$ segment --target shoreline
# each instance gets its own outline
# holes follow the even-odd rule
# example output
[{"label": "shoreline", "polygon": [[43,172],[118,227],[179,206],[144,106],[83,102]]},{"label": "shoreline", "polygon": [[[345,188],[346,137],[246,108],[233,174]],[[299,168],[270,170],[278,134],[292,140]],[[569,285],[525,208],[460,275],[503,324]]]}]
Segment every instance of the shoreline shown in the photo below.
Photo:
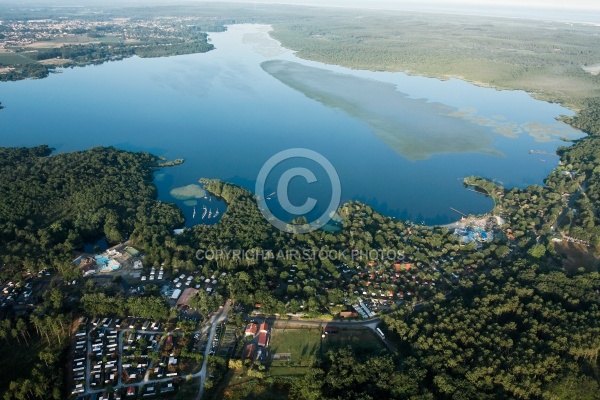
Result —
[{"label": "shoreline", "polygon": [[[275,29],[274,24],[235,24],[227,26],[236,27],[245,26],[254,28],[255,32],[260,34],[262,40],[262,38],[269,40],[266,44],[270,48],[272,48],[274,43],[278,43],[278,49],[283,51],[292,53],[296,57],[300,58],[294,50],[283,47],[279,41],[271,36]],[[479,216],[486,216],[493,215],[498,203],[494,196],[490,195],[494,201],[494,206],[487,212]],[[402,73],[409,76],[416,76],[427,77],[427,75],[414,73],[410,73],[399,71]],[[448,224],[435,224],[430,226],[442,226],[455,224],[460,222],[460,218],[457,218],[457,220]],[[476,86],[478,85],[463,78],[456,78]],[[505,90],[500,88],[487,85],[485,85],[496,90]],[[338,64],[329,64],[327,65],[338,66],[344,68],[348,68]],[[392,217],[391,215],[381,214],[387,217]],[[431,77],[434,79],[444,79],[437,77]],[[523,90],[521,89],[507,89],[510,90]],[[363,71],[372,72],[369,70],[365,70]],[[305,60],[314,61],[309,59]]]}]

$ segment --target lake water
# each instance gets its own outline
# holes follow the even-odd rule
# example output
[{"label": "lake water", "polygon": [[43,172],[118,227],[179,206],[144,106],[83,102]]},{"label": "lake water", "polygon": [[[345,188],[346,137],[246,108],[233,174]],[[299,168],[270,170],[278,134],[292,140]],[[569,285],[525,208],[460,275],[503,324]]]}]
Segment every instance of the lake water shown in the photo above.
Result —
[{"label": "lake water", "polygon": [[[215,199],[171,197],[171,190],[196,183],[200,177],[219,178],[254,190],[256,178],[263,164],[277,152],[292,148],[307,148],[321,153],[332,163],[340,178],[343,201],[357,199],[388,215],[430,224],[444,224],[459,218],[449,207],[468,213],[483,213],[491,210],[492,200],[463,189],[462,178],[477,175],[497,180],[507,187],[540,184],[559,161],[555,155],[528,154],[530,149],[552,153],[563,143],[559,137],[580,138],[581,133],[554,119],[571,111],[557,105],[538,101],[521,91],[499,91],[456,80],[443,81],[402,74],[351,70],[298,59],[268,36],[268,26],[234,25],[226,32],[209,35],[217,49],[208,53],[157,59],[131,59],[82,68],[69,69],[41,80],[0,83],[0,100],[7,107],[0,112],[0,146],[32,146],[46,143],[61,152],[111,145],[128,150],[146,151],[172,159],[185,158],[184,165],[161,170],[156,176],[160,199],[179,204],[188,219],[187,226],[200,222],[203,206],[208,206],[222,215],[225,205]],[[290,182],[291,202],[301,204],[306,197],[328,196],[328,189],[296,178]],[[268,191],[277,187],[271,182],[267,182]],[[194,205],[198,213],[192,220]]]}]

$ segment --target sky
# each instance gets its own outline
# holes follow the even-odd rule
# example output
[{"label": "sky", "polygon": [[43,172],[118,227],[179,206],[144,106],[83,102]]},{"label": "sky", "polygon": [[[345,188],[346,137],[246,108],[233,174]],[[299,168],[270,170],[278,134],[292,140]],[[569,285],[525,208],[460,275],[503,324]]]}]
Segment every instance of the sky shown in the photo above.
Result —
[{"label": "sky", "polygon": [[525,8],[533,7],[538,8],[571,9],[591,9],[600,10],[600,2],[596,0],[573,0],[569,1],[561,0],[529,0],[525,1],[511,0],[505,0],[501,1],[495,0],[404,0],[254,0],[241,1],[242,2],[271,3],[290,3],[320,5],[332,5],[344,7],[385,8],[403,8],[411,5],[416,7],[420,5],[434,5],[443,7],[462,6],[475,6],[488,7],[490,6],[504,8],[510,7]]}]

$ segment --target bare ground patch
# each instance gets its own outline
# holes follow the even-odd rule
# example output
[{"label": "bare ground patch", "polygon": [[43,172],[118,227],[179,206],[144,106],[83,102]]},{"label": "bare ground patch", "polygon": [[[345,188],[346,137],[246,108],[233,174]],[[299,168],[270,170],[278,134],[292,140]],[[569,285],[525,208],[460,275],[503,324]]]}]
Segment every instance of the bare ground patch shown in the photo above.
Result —
[{"label": "bare ground patch", "polygon": [[600,74],[600,64],[594,64],[596,65],[586,66],[582,66],[583,70],[595,76]]},{"label": "bare ground patch", "polygon": [[47,60],[43,60],[39,61],[40,64],[45,65],[63,65],[68,63],[72,61],[69,59],[45,59]]},{"label": "bare ground patch", "polygon": [[563,240],[564,241],[554,243],[556,251],[560,254],[566,256],[563,261],[563,267],[568,271],[574,271],[581,267],[585,268],[588,271],[597,271],[600,264],[600,258],[594,248],[575,243],[570,242]]}]

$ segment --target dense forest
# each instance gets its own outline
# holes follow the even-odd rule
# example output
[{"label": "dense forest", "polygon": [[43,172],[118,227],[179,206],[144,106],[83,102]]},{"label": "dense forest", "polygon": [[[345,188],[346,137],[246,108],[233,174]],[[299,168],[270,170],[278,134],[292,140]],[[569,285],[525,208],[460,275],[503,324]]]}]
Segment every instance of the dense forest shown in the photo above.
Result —
[{"label": "dense forest", "polygon": [[[55,155],[46,147],[0,149],[0,278],[9,279],[48,268],[59,273],[30,316],[11,316],[0,323],[0,339],[5,357],[0,374],[4,398],[61,398],[66,339],[78,316],[129,315],[162,319],[172,316],[157,288],[148,284],[140,297],[127,297],[116,281],[97,288],[88,280],[79,287],[66,287],[60,282],[80,277],[71,263],[74,250],[105,235],[112,244],[128,239],[145,252],[145,266],[165,266],[166,273],[200,271],[207,276],[225,273],[215,296],[197,295],[191,304],[205,315],[217,309],[227,297],[251,310],[259,302],[263,313],[303,313],[308,317],[334,316],[365,289],[381,294],[403,287],[407,295],[393,304],[384,319],[386,331],[397,346],[395,354],[367,354],[352,348],[330,351],[315,360],[305,377],[265,377],[275,397],[280,391],[295,399],[600,399],[600,276],[597,268],[566,270],[551,241],[563,233],[585,241],[595,250],[600,244],[600,78],[580,69],[600,55],[591,27],[516,21],[507,26],[494,19],[467,22],[457,15],[436,23],[431,17],[366,15],[359,21],[351,11],[301,14],[301,22],[275,8],[259,18],[232,6],[220,18],[274,23],[274,36],[303,57],[360,68],[403,71],[440,77],[458,76],[494,87],[525,89],[578,110],[577,116],[562,119],[590,135],[558,150],[561,162],[542,185],[523,189],[505,188],[475,176],[464,181],[495,198],[495,213],[507,221],[494,240],[483,245],[463,244],[446,228],[418,226],[387,217],[356,201],[345,204],[338,211],[343,220],[339,232],[317,231],[302,235],[289,235],[272,228],[257,208],[252,192],[217,180],[201,180],[205,188],[226,201],[228,208],[218,225],[199,225],[176,236],[171,230],[184,222],[177,207],[157,201],[152,175],[162,160],[152,155],[105,148]],[[151,57],[211,50],[204,34],[192,41],[172,43],[158,39],[148,46],[94,44],[74,45],[38,52],[39,60],[60,57],[84,64],[131,56]],[[350,251],[343,259],[232,258],[225,254],[210,260],[196,258],[198,249],[270,249],[276,254],[290,250]],[[5,79],[45,76],[48,67],[28,62],[1,76]],[[373,263],[350,256],[352,251],[392,249],[402,257]],[[396,271],[396,262],[410,263],[410,270]],[[93,31],[90,37],[102,37],[111,31]],[[223,29],[215,21],[211,29]]]},{"label": "dense forest", "polygon": [[464,279],[448,299],[415,313],[404,309],[384,317],[388,329],[396,333],[399,346],[398,356],[363,354],[349,348],[329,352],[317,361],[303,378],[291,380],[275,379],[279,384],[289,387],[292,399],[530,399],[597,399],[600,394],[598,382],[598,352],[600,348],[600,295],[600,277],[598,273],[569,276],[559,271],[551,271],[528,260],[521,259]]},{"label": "dense forest", "polygon": [[[121,60],[135,55],[144,58],[162,57],[207,52],[215,47],[206,41],[206,33],[193,41],[177,40],[158,40],[141,44],[109,44],[101,43],[70,45],[65,45],[59,48],[54,48],[37,52],[34,58],[38,61],[60,58],[67,61],[60,66],[64,67],[83,66],[93,64],[99,64],[109,61]],[[46,78],[55,67],[36,63],[27,63],[21,65],[17,65],[9,72],[0,74],[0,81],[11,81],[29,78]]]},{"label": "dense forest", "polygon": [[[450,301],[416,314],[403,311],[385,318],[390,328],[398,333],[404,358],[403,369],[422,369],[424,378],[421,385],[434,393],[436,397],[484,399],[482,398],[563,398],[566,390],[575,390],[569,396],[580,399],[593,399],[600,393],[596,377],[587,376],[588,371],[597,371],[598,353],[600,345],[599,305],[600,274],[594,273],[571,276],[540,266],[530,258],[513,261],[491,270],[486,274],[478,274],[463,280]],[[583,382],[579,388],[570,388],[571,380]]]},{"label": "dense forest", "polygon": [[74,323],[72,311],[66,304],[63,294],[60,289],[56,288],[47,292],[43,303],[39,305],[40,312],[31,315],[27,318],[5,319],[0,321],[0,347],[4,356],[0,368],[2,374],[0,380],[4,400],[34,398],[59,400],[64,398],[65,357],[70,331]]},{"label": "dense forest", "polygon": [[[24,269],[52,265],[64,276],[70,277],[70,252],[86,240],[104,234],[113,241],[121,240],[131,231],[131,240],[147,252],[146,263],[187,271],[201,269],[204,274],[227,272],[220,294],[195,297],[192,304],[206,313],[216,310],[224,297],[234,298],[250,309],[258,301],[265,313],[305,312],[309,317],[337,313],[344,297],[365,284],[357,273],[350,277],[341,274],[332,260],[233,259],[226,257],[200,262],[194,259],[196,249],[241,248],[270,248],[274,251],[296,249],[396,249],[419,269],[404,276],[439,282],[435,288],[408,283],[417,295],[385,318],[389,329],[398,333],[400,358],[364,357],[349,350],[331,353],[316,361],[310,376],[324,377],[324,385],[305,385],[294,380],[284,383],[294,398],[373,398],[374,392],[388,398],[484,398],[486,392],[491,398],[551,398],[577,382],[588,394],[597,392],[598,316],[600,281],[597,272],[568,275],[560,270],[560,260],[548,242],[537,242],[534,235],[524,231],[513,254],[502,237],[481,248],[461,245],[447,229],[406,224],[374,212],[370,207],[352,201],[338,210],[343,219],[341,232],[318,231],[292,237],[273,228],[262,216],[250,191],[216,180],[203,180],[204,187],[227,202],[228,210],[216,226],[197,226],[173,237],[171,229],[182,222],[180,213],[172,206],[155,201],[151,175],[160,159],[143,153],[130,153],[108,148],[51,156],[51,149],[44,146],[30,149],[3,149],[3,239],[6,276]],[[155,291],[149,288],[145,296],[128,298],[121,293],[85,285],[80,294],[79,304],[68,307],[70,315],[78,310],[86,315],[135,315],[147,318],[167,318],[171,313]],[[7,335],[27,348],[26,340],[39,341],[45,338],[34,334],[36,313],[28,320],[14,320],[15,327],[6,327]],[[507,192],[503,201],[529,202],[549,211],[547,188],[531,188],[519,193]],[[537,212],[512,217],[515,224],[545,229]],[[366,274],[385,274],[395,260],[386,260],[364,270]],[[373,373],[383,376],[383,369],[388,373],[374,388],[361,383]],[[365,268],[366,262],[348,257],[342,261],[358,272]],[[13,394],[30,384],[18,379],[11,387]],[[299,271],[290,285],[287,271],[293,263]],[[51,313],[54,306],[50,297],[38,310]],[[574,157],[582,150],[575,145],[562,155]],[[393,288],[384,280],[376,284],[384,291]],[[461,274],[458,283],[449,277],[455,273]],[[424,305],[418,312],[413,308],[416,303]],[[345,375],[343,387],[336,383]],[[60,306],[60,292],[54,300]]]},{"label": "dense forest", "polygon": [[194,41],[164,39],[142,44],[91,44],[67,45],[57,48],[38,52],[36,56],[36,60],[46,60],[54,58],[60,58],[72,61],[64,65],[63,66],[95,64],[110,60],[118,60],[136,55],[143,58],[171,56],[187,54],[208,52],[214,48],[213,44],[206,43],[207,35],[203,34],[196,37]]},{"label": "dense forest", "polygon": [[0,257],[4,265],[0,273],[3,278],[11,278],[16,272],[27,270],[34,273],[49,267],[56,268],[69,279],[78,272],[71,267],[72,251],[81,248],[84,243],[106,236],[109,242],[115,243],[126,239],[129,234],[138,235],[139,231],[158,229],[171,229],[184,221],[181,213],[176,207],[155,201],[156,189],[152,182],[152,175],[159,161],[157,157],[143,153],[131,153],[111,148],[94,148],[87,151],[51,155],[52,150],[45,145],[33,148],[0,148]]}]

